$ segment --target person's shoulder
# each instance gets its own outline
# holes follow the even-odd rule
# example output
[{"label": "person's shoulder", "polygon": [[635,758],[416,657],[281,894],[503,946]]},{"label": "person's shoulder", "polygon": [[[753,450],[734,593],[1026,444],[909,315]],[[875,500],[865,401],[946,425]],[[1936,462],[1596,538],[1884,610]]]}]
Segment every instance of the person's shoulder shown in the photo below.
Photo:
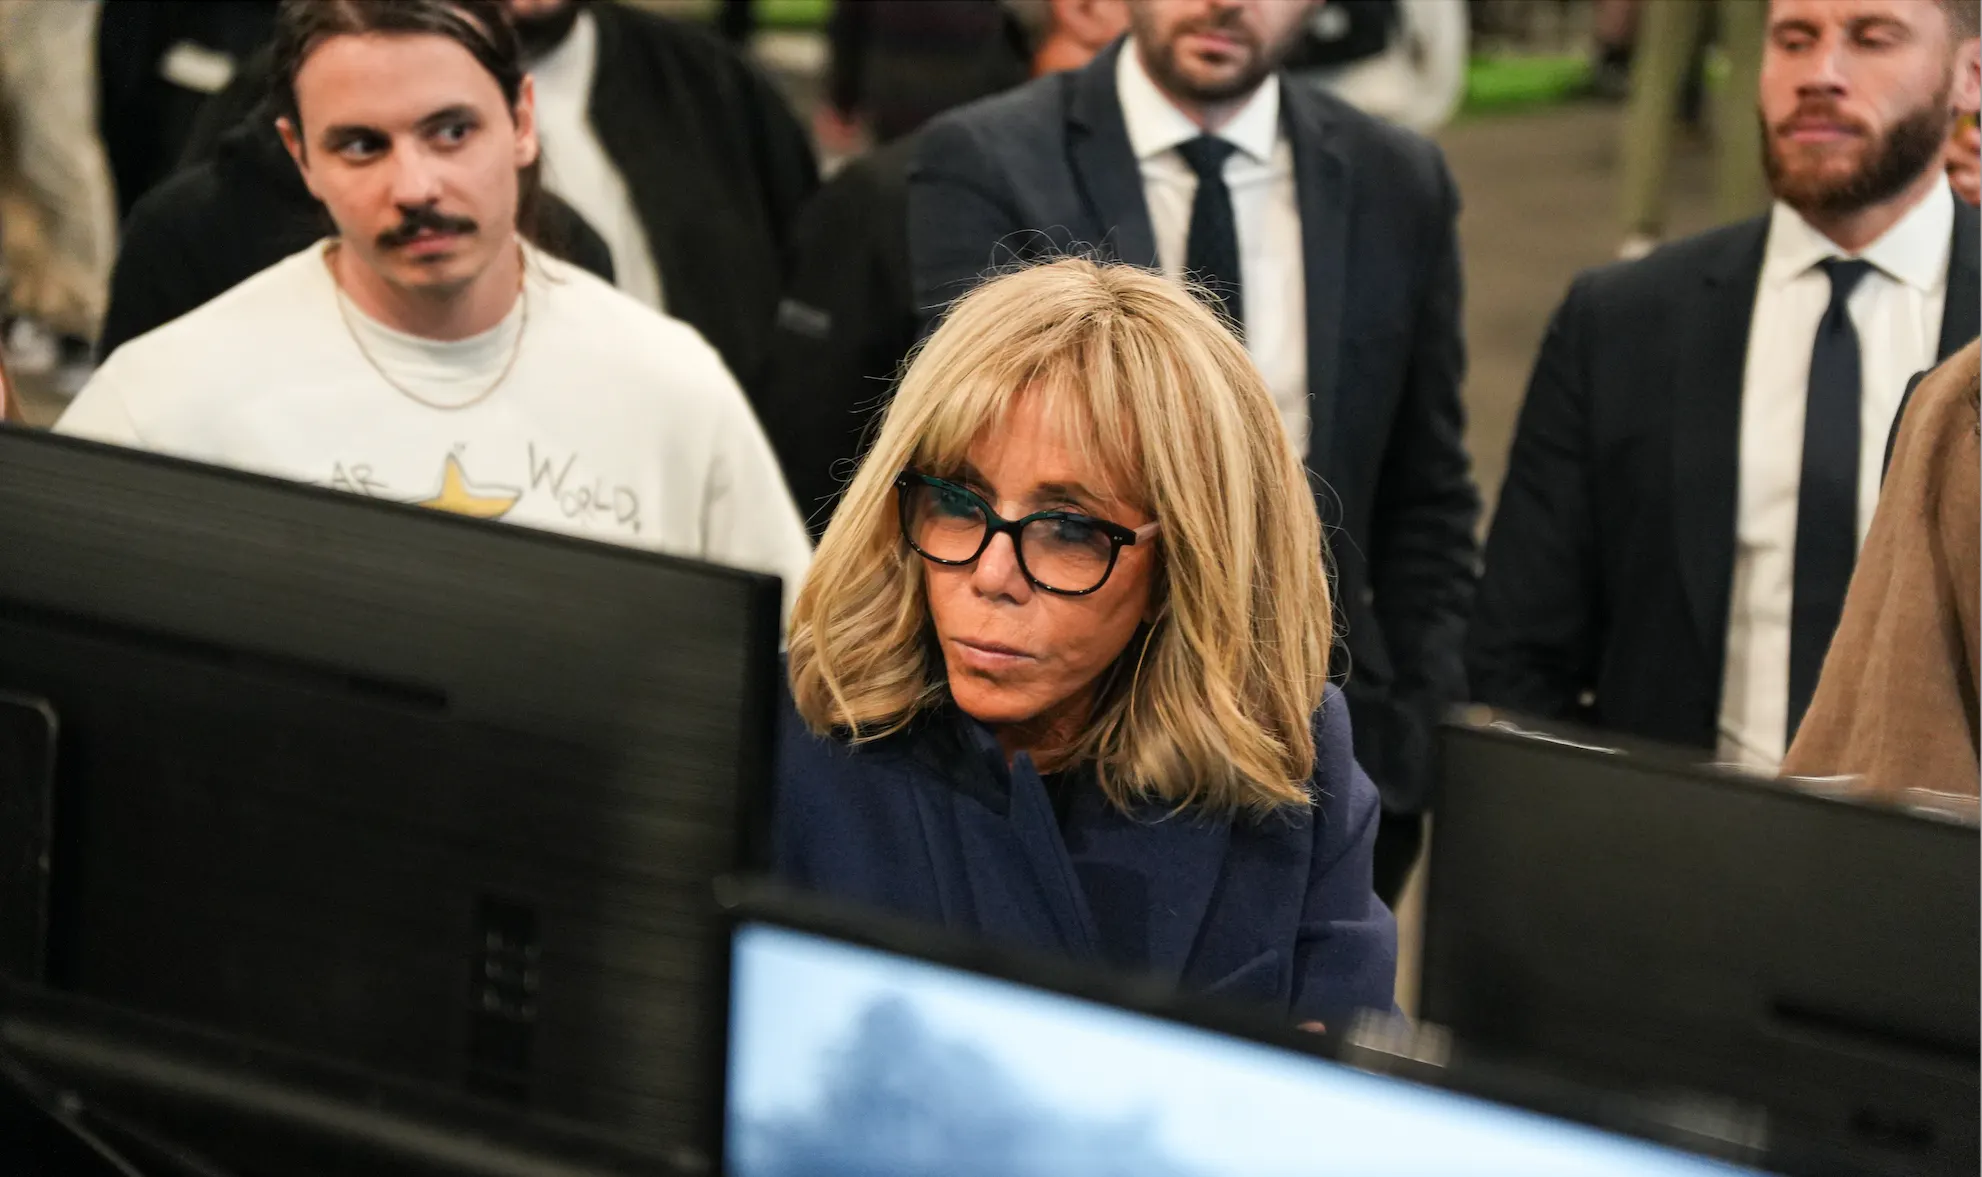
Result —
[{"label": "person's shoulder", "polygon": [[199,371],[241,368],[243,359],[254,354],[277,354],[281,339],[313,324],[308,314],[298,314],[310,301],[314,290],[328,281],[317,282],[311,268],[323,267],[320,243],[314,244],[265,268],[185,314],[123,344],[115,354],[133,368],[156,363],[186,364]]},{"label": "person's shoulder", "polygon": [[623,38],[648,48],[687,55],[701,60],[724,63],[740,60],[733,46],[711,29],[634,5],[615,2],[587,6],[604,38]]},{"label": "person's shoulder", "polygon": [[1081,70],[1036,78],[1011,89],[981,98],[938,115],[920,130],[912,160],[916,166],[940,163],[961,152],[996,154],[1011,150],[1034,154],[1063,137],[1069,90]]},{"label": "person's shoulder", "polygon": [[851,160],[821,186],[813,202],[836,201],[856,203],[879,199],[899,202],[905,198],[909,166],[918,148],[920,131],[876,147]]},{"label": "person's shoulder", "polygon": [[134,239],[143,241],[157,234],[170,234],[176,237],[205,227],[206,216],[221,196],[221,184],[216,163],[209,159],[180,168],[143,195],[136,201],[126,219],[120,250],[129,249]]},{"label": "person's shoulder", "polygon": [[1608,304],[1670,298],[1712,274],[1742,264],[1750,255],[1758,265],[1767,233],[1767,217],[1763,216],[1725,225],[1665,244],[1641,258],[1611,262],[1582,271],[1575,283],[1584,296]]},{"label": "person's shoulder", "polygon": [[542,312],[571,350],[573,362],[591,366],[610,364],[643,381],[650,381],[659,394],[677,399],[735,394],[736,384],[719,354],[693,326],[648,306],[583,268],[538,251],[531,251],[530,265],[541,271],[533,281],[547,295]]},{"label": "person's shoulder", "polygon": [[1317,778],[1334,770],[1336,766],[1333,762],[1345,756],[1353,756],[1353,742],[1347,697],[1333,683],[1326,685],[1321,705],[1314,711],[1311,721],[1317,757]]},{"label": "person's shoulder", "polygon": [[1325,826],[1357,823],[1360,814],[1379,805],[1378,791],[1354,758],[1354,741],[1348,700],[1336,685],[1331,684],[1326,687],[1321,705],[1314,712],[1312,719],[1316,762],[1309,788],[1315,811]]},{"label": "person's shoulder", "polygon": [[603,59],[609,55],[624,61],[643,56],[652,68],[644,71],[648,85],[687,81],[697,91],[728,95],[738,93],[761,97],[769,82],[752,62],[713,29],[616,1],[588,6],[599,29]]},{"label": "person's shoulder", "polygon": [[1292,109],[1295,134],[1320,134],[1335,142],[1357,172],[1402,185],[1415,192],[1439,193],[1450,185],[1442,150],[1430,138],[1366,112],[1314,83],[1282,72],[1280,77],[1283,99]]},{"label": "person's shoulder", "polygon": [[324,325],[306,310],[311,300],[309,266],[322,264],[314,246],[258,273],[189,312],[123,343],[99,366],[83,396],[115,397],[151,440],[167,445],[180,430],[202,430],[217,411],[237,409],[243,396],[259,395],[281,387],[280,370],[308,352],[308,337],[321,333]]}]

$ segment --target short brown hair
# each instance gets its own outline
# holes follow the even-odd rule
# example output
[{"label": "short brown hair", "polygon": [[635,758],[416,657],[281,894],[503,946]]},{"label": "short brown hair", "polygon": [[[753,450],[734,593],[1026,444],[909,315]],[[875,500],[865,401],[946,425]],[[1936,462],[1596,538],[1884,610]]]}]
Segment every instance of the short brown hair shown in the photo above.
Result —
[{"label": "short brown hair", "polygon": [[1958,40],[1964,40],[1982,36],[1982,3],[1977,0],[1938,0],[1942,7]]}]

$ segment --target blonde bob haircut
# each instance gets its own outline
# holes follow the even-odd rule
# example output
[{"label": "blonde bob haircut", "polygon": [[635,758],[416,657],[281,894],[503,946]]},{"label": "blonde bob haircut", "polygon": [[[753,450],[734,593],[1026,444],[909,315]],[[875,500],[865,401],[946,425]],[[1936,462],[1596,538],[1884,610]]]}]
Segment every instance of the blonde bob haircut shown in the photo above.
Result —
[{"label": "blonde bob haircut", "polygon": [[1036,394],[1070,446],[1103,473],[1109,493],[1161,522],[1151,621],[1102,677],[1090,722],[1065,751],[1070,762],[1092,762],[1107,798],[1124,811],[1141,801],[1228,814],[1305,805],[1316,758],[1312,720],[1323,699],[1332,634],[1329,593],[1313,496],[1271,396],[1246,352],[1219,319],[1180,285],[1140,269],[1070,258],[1020,269],[986,282],[958,303],[914,358],[815,555],[796,602],[789,632],[789,674],[797,708],[812,730],[861,742],[892,735],[947,699],[946,667],[931,640],[922,561],[901,538],[895,480],[907,468],[944,476],[960,470],[973,443],[998,433],[1020,397]]}]

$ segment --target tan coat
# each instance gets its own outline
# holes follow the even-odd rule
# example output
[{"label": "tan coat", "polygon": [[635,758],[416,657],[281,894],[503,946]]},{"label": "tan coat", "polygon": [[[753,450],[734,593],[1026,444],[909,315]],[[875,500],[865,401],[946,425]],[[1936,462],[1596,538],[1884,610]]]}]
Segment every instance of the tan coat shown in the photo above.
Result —
[{"label": "tan coat", "polygon": [[1978,446],[1978,344],[1972,342],[1922,381],[1907,406],[1881,495],[1811,707],[1782,767],[1786,776],[1860,776],[1870,793],[1896,799],[1910,788],[1975,796],[1978,791],[1978,610],[1982,596],[1982,446]]}]

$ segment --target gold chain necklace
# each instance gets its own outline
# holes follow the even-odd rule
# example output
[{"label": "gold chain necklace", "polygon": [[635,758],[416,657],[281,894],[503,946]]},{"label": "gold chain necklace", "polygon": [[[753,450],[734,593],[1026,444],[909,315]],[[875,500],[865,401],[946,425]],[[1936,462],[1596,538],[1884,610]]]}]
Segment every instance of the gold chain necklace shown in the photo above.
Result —
[{"label": "gold chain necklace", "polygon": [[416,393],[392,377],[367,348],[359,335],[352,317],[348,298],[332,268],[333,286],[341,320],[359,353],[385,383],[410,400],[437,411],[452,412],[471,408],[485,400],[505,382],[516,364],[529,320],[529,306],[526,277],[527,258],[518,245],[519,273],[518,293],[521,309],[516,338],[506,362],[492,383],[469,400],[456,404],[437,403]]}]

